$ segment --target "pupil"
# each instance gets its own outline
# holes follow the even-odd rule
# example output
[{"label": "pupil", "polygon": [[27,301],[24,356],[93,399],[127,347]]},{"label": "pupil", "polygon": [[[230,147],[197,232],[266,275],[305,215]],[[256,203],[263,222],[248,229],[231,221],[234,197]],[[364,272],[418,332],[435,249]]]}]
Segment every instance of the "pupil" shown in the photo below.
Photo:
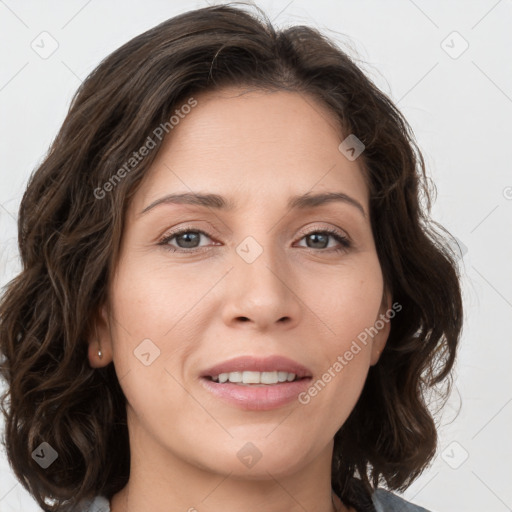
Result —
[{"label": "pupil", "polygon": [[[194,247],[194,241],[197,242],[199,238],[199,233],[186,233],[179,236],[178,239],[187,239],[189,240],[185,240],[185,247],[187,248]],[[192,242],[192,245],[188,245],[191,244]],[[192,238],[192,240],[189,239]]]},{"label": "pupil", "polygon": [[313,243],[317,243],[318,241],[319,238],[320,240],[320,244],[323,248],[324,246],[324,245],[327,241],[327,237],[326,235],[315,233],[317,234],[314,234],[310,235],[310,239],[313,239]]}]

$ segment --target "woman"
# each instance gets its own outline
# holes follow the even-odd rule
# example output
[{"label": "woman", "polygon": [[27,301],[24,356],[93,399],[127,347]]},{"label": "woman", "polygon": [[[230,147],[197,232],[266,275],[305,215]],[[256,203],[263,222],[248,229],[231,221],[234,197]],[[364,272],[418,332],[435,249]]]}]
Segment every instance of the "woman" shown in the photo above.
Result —
[{"label": "woman", "polygon": [[277,32],[269,21],[227,4],[181,14],[135,38],[106,58],[82,84],[50,152],[32,177],[20,205],[19,238],[23,270],[8,286],[0,304],[0,345],[3,356],[2,373],[9,387],[3,401],[7,455],[17,476],[44,510],[160,511],[167,510],[367,511],[422,510],[392,492],[404,490],[421,474],[436,453],[437,432],[424,395],[449,381],[462,325],[462,306],[458,270],[444,239],[429,220],[430,202],[423,159],[406,120],[343,51],[316,31],[301,25]]}]

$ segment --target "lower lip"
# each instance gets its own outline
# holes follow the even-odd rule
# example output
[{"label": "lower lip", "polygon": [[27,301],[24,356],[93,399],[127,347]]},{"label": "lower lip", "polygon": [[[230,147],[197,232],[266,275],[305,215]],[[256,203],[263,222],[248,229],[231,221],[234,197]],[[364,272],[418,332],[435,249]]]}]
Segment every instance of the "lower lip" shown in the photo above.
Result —
[{"label": "lower lip", "polygon": [[309,387],[312,378],[304,378],[296,381],[280,383],[272,385],[240,385],[232,383],[218,383],[206,378],[200,378],[202,385],[211,393],[225,402],[246,410],[257,410],[261,411],[275,409],[288,404],[298,399],[298,395]]}]

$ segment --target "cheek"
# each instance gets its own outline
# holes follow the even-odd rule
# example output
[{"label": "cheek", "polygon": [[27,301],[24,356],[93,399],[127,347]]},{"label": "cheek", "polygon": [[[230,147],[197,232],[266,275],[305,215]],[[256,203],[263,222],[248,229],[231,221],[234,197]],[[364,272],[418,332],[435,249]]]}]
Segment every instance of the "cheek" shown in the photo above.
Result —
[{"label": "cheek", "polygon": [[144,425],[144,429],[152,432],[157,437],[156,428],[168,429],[177,422],[172,414],[190,402],[190,397],[180,384],[184,381],[184,369],[181,364],[194,349],[189,340],[197,338],[194,316],[189,314],[198,297],[205,293],[199,283],[192,284],[183,273],[147,265],[131,264],[127,259],[119,267],[112,289],[112,316],[113,354],[115,367],[121,387],[136,421],[132,425]]},{"label": "cheek", "polygon": [[125,327],[121,334],[125,336],[128,331],[132,342],[146,338],[150,338],[161,343],[173,336],[174,332],[182,332],[187,329],[194,317],[191,313],[192,309],[199,310],[197,302],[215,283],[218,279],[218,275],[211,275],[203,272],[200,279],[190,267],[182,269],[177,266],[165,267],[145,263],[135,264],[128,261],[125,265],[121,265],[114,284],[112,296],[113,308],[118,327]]},{"label": "cheek", "polygon": [[310,295],[316,313],[321,321],[316,324],[321,326],[323,335],[319,338],[318,350],[321,351],[322,372],[305,397],[304,403],[314,399],[319,406],[331,407],[341,415],[347,414],[355,404],[364,384],[370,364],[372,341],[382,302],[383,284],[380,266],[377,257],[369,255],[365,265],[347,267],[338,273],[334,279],[330,279],[328,288],[320,289],[315,287],[314,295]]},{"label": "cheek", "polygon": [[[313,309],[323,323],[327,333],[325,339],[333,350],[347,350],[353,339],[364,338],[365,331],[373,326],[378,318],[382,301],[383,289],[383,281],[380,266],[377,257],[368,254],[366,258],[359,260],[357,265],[349,265],[339,269],[339,272],[330,275],[328,279],[324,279],[321,286],[309,287],[309,295]],[[306,293],[305,288],[302,294]]]}]

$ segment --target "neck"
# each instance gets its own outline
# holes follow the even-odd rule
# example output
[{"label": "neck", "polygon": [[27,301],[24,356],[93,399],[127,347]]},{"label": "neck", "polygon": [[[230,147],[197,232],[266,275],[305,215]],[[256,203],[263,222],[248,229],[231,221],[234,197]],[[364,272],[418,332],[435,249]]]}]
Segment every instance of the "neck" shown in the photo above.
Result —
[{"label": "neck", "polygon": [[[328,491],[327,495],[313,501],[305,499],[301,496],[295,496],[283,488],[281,493],[266,492],[262,486],[257,494],[245,494],[241,500],[239,486],[237,496],[233,499],[222,501],[222,495],[215,500],[211,494],[220,486],[226,484],[226,491],[230,486],[229,478],[221,480],[220,484],[210,490],[210,494],[205,494],[202,499],[198,497],[188,502],[195,504],[182,509],[191,512],[213,512],[218,510],[227,511],[240,510],[240,503],[244,503],[247,511],[251,511],[251,503],[256,511],[265,506],[265,510],[278,511],[286,510],[292,512],[302,512],[306,510],[316,510],[328,512],[354,512],[353,509],[348,509],[334,493]],[[110,502],[111,512],[133,512],[137,510],[145,510],[149,496],[137,494],[128,483],[127,486],[114,496]],[[161,504],[155,508],[150,505],[155,512],[169,510],[169,503],[181,508],[186,501],[169,494],[165,501],[165,505]],[[156,500],[151,500],[152,504]]]},{"label": "neck", "polygon": [[131,457],[130,478],[126,486],[111,499],[111,512],[134,512],[144,510],[155,512],[167,512],[172,504],[172,509],[193,512],[231,512],[264,510],[268,512],[303,512],[308,509],[323,512],[349,512],[337,496],[333,495],[331,487],[331,470],[332,442],[316,458],[298,468],[280,471],[258,464],[253,467],[249,476],[237,473],[230,466],[224,474],[184,459],[149,438],[139,431],[136,436],[130,435]]}]

